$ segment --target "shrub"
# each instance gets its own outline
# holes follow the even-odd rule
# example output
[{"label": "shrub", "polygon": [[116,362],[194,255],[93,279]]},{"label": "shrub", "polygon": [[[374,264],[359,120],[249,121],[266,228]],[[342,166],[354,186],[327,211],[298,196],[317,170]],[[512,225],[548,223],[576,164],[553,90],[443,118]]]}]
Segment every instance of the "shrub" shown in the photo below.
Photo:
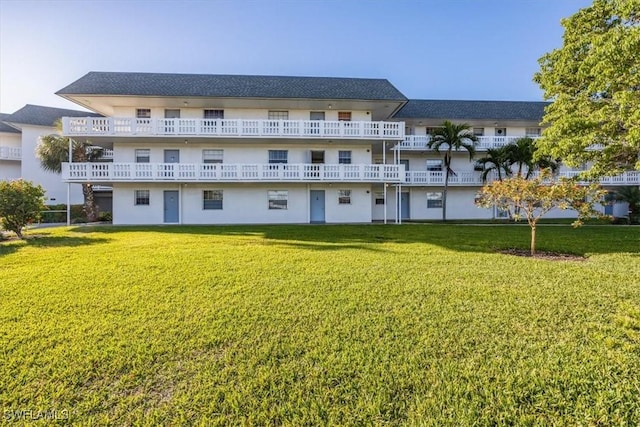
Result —
[{"label": "shrub", "polygon": [[12,181],[0,181],[0,215],[2,226],[6,230],[14,232],[18,237],[22,239],[22,229],[28,224],[37,220],[40,216],[41,211],[45,209],[44,200],[45,190],[40,186],[28,181],[20,179]]}]

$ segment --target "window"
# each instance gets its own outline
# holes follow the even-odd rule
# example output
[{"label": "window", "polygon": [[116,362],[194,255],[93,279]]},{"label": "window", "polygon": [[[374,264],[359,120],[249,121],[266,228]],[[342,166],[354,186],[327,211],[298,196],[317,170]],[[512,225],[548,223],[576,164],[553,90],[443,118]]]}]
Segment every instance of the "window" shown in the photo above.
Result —
[{"label": "window", "polygon": [[338,203],[341,204],[351,204],[351,190],[338,190]]},{"label": "window", "polygon": [[288,206],[288,190],[269,190],[268,193],[268,209],[273,210],[286,210]]},{"label": "window", "polygon": [[205,109],[204,112],[204,118],[207,119],[224,119],[224,110],[218,109]]},{"label": "window", "polygon": [[351,156],[353,152],[349,151],[339,151],[338,154],[338,158],[339,164],[351,164],[352,160]]},{"label": "window", "polygon": [[526,128],[525,131],[525,136],[530,137],[539,137],[541,134],[541,128],[539,127],[532,127],[530,128]]},{"label": "window", "polygon": [[442,201],[443,193],[441,192],[429,192],[426,194],[427,198],[427,208],[442,208]]},{"label": "window", "polygon": [[271,120],[288,120],[289,118],[289,112],[287,111],[268,111],[268,119]]},{"label": "window", "polygon": [[443,128],[439,127],[426,127],[426,133],[427,135],[431,135],[435,132]]},{"label": "window", "polygon": [[477,137],[480,136],[484,136],[484,128],[480,127],[475,128],[474,126],[473,131],[473,135]]},{"label": "window", "polygon": [[150,203],[150,191],[148,190],[135,190],[135,205],[149,205]]},{"label": "window", "polygon": [[136,110],[136,118],[151,118],[151,110],[149,109],[145,109],[139,108],[137,109]]},{"label": "window", "polygon": [[338,120],[341,121],[351,121],[352,113],[350,112],[338,112]]},{"label": "window", "polygon": [[203,190],[203,210],[219,210],[223,209],[223,190]]},{"label": "window", "polygon": [[497,208],[496,206],[496,217],[499,218],[506,218],[509,216],[509,212],[507,209]]},{"label": "window", "polygon": [[376,193],[375,194],[375,204],[378,205],[385,205],[384,194],[383,192],[378,192]]},{"label": "window", "polygon": [[426,165],[427,171],[442,171],[443,161],[439,159],[433,159],[431,160],[426,160]]},{"label": "window", "polygon": [[208,164],[223,163],[223,149],[203,149],[202,152],[203,163]]},{"label": "window", "polygon": [[150,161],[150,149],[136,149],[135,152],[135,162],[138,163],[149,163]]},{"label": "window", "polygon": [[269,150],[269,163],[271,164],[288,163],[288,151],[286,150]]},{"label": "window", "polygon": [[505,128],[495,128],[495,136],[506,136],[507,134],[507,129]]},{"label": "window", "polygon": [[312,111],[311,113],[310,111],[310,120],[322,121],[325,120],[325,112],[316,112]]},{"label": "window", "polygon": [[164,117],[168,119],[180,118],[180,109],[165,109]]}]

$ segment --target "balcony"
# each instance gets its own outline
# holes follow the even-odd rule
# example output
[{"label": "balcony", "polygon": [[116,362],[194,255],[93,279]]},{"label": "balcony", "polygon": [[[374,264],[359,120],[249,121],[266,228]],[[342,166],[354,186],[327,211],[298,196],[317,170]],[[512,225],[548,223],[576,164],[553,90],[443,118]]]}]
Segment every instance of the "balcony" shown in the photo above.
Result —
[{"label": "balcony", "polygon": [[284,138],[327,139],[386,140],[404,140],[404,122],[343,121],[295,120],[214,119],[202,119],[190,118],[168,119],[109,118],[94,117],[78,118],[65,116],[62,120],[64,136],[76,136],[161,137],[212,137],[235,138]]},{"label": "balcony", "polygon": [[[407,171],[404,185],[423,186],[444,186],[444,171]],[[599,184],[606,186],[640,185],[640,171],[629,171],[620,175],[609,177],[604,177],[600,179]],[[449,186],[481,186],[484,184],[481,178],[481,172],[475,171],[460,171],[454,176],[449,176]],[[574,178],[579,175],[582,171],[561,171],[555,177]],[[498,179],[497,173],[492,173],[487,177],[487,181],[490,182]],[[578,181],[582,184],[587,184],[587,181]]]},{"label": "balcony", "polygon": [[[485,151],[490,148],[498,148],[513,143],[518,139],[525,137],[523,136],[478,136],[478,141],[475,146],[476,151]],[[430,139],[430,135],[407,135],[404,140],[397,144],[394,148],[395,150],[416,151],[434,151],[427,146]],[[533,139],[537,139],[537,137],[529,137]]]},{"label": "balcony", "polygon": [[378,182],[401,183],[405,181],[404,165],[360,164],[202,164],[180,163],[63,163],[62,174],[63,180],[67,182],[93,182],[97,183],[120,182]]},{"label": "balcony", "polygon": [[17,147],[0,146],[0,160],[11,160],[20,161],[21,159],[21,148]]}]

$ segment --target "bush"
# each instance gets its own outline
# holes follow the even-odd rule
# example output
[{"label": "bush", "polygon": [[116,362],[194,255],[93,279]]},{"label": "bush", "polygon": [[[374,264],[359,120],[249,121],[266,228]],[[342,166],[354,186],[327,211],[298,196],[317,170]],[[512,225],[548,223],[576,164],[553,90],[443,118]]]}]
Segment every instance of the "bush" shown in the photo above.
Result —
[{"label": "bush", "polygon": [[[46,223],[65,223],[67,220],[67,204],[57,204],[55,205],[48,205],[42,213],[42,218],[41,222]],[[78,223],[87,222],[86,216],[83,210],[83,205],[71,205],[71,219],[73,223]],[[62,211],[60,212],[49,212],[51,211]]]},{"label": "bush", "polygon": [[44,200],[45,191],[42,187],[26,180],[20,179],[12,181],[0,181],[0,215],[2,226],[5,230],[12,231],[20,238],[22,238],[22,229],[28,224],[39,219],[41,211],[45,209]]}]

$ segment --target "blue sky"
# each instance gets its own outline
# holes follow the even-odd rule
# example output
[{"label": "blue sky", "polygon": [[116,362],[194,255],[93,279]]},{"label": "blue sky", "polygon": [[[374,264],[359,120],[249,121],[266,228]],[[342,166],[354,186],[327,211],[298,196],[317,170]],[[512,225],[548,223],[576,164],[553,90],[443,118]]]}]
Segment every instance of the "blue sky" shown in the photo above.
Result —
[{"label": "blue sky", "polygon": [[169,0],[125,1],[34,1],[0,0],[0,111],[10,113],[28,103],[69,108],[80,108],[53,93],[90,71],[136,71],[182,73],[328,76],[386,78],[408,97],[416,99],[461,99],[542,100],[542,92],[532,80],[540,55],[562,44],[561,19],[590,4],[588,0],[407,0],[385,1],[363,0],[293,0],[173,1]]}]

